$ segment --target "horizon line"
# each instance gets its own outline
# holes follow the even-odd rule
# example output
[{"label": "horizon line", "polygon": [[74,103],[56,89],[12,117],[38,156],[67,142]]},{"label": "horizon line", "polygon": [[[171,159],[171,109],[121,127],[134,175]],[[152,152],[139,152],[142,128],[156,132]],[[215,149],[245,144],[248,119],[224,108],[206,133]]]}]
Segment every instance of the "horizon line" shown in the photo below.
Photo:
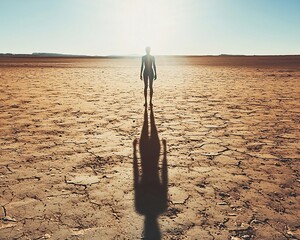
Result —
[{"label": "horizon line", "polygon": [[[92,58],[117,58],[128,57],[132,58],[139,57],[143,56],[143,54],[121,54],[99,55],[95,55],[79,54],[57,53],[38,52],[34,52],[32,53],[0,53],[0,57],[10,57],[8,56],[15,57],[23,57],[21,56],[28,57],[76,57],[81,58],[79,57],[85,58],[83,57]],[[231,54],[224,53],[220,54],[157,54],[153,56],[162,57],[223,57],[227,56],[230,57],[252,57],[259,56],[263,57],[270,56],[300,56],[300,53],[296,54]]]}]

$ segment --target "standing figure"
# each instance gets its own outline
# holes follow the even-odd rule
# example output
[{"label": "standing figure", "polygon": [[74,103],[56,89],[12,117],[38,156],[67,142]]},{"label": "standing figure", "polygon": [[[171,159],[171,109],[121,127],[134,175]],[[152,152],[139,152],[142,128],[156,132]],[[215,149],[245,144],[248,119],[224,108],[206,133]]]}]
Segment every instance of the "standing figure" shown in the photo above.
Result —
[{"label": "standing figure", "polygon": [[147,104],[147,93],[148,83],[149,81],[150,93],[150,104],[152,107],[153,88],[153,80],[156,80],[157,76],[156,69],[155,60],[154,56],[150,55],[151,48],[150,47],[146,47],[146,55],[142,57],[141,69],[140,74],[140,79],[143,80],[144,80],[144,92],[145,102],[144,106],[148,105]]}]

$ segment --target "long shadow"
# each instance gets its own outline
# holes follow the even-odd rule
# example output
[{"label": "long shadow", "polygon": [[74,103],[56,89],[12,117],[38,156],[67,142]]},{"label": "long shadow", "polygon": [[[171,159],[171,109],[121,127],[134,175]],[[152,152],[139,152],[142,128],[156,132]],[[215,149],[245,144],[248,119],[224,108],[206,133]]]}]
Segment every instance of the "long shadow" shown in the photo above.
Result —
[{"label": "long shadow", "polygon": [[166,211],[168,206],[167,196],[168,194],[168,175],[166,149],[166,141],[163,139],[163,153],[162,168],[159,167],[160,147],[160,143],[154,117],[153,108],[150,109],[150,134],[149,136],[147,107],[145,107],[144,120],[141,135],[139,142],[140,160],[140,172],[139,169],[139,165],[137,155],[137,147],[138,141],[134,139],[133,146],[134,150],[133,155],[134,156],[133,163],[134,180],[135,202],[135,208],[138,213],[145,216],[144,225],[144,239],[161,239],[161,234],[158,219],[159,215]]}]

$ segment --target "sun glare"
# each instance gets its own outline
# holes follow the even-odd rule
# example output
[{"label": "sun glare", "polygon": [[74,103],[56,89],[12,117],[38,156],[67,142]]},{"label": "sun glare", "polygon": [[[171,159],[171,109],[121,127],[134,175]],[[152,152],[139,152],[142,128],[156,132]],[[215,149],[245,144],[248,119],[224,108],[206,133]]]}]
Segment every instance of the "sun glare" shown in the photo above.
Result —
[{"label": "sun glare", "polygon": [[120,46],[120,51],[124,54],[130,53],[143,54],[145,46],[151,46],[154,54],[164,54],[164,50],[169,41],[169,37],[171,34],[173,24],[172,19],[170,5],[165,1],[151,0],[153,1],[141,0],[132,0],[130,1],[126,1],[126,6],[124,2],[121,10],[115,17],[116,22],[121,23],[118,27],[119,31],[119,36],[122,40],[124,46]]}]

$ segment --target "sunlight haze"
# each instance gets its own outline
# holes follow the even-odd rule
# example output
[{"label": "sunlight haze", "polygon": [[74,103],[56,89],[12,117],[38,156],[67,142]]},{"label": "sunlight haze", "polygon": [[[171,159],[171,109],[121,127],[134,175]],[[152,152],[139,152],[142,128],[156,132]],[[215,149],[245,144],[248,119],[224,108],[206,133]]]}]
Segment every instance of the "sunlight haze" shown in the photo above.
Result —
[{"label": "sunlight haze", "polygon": [[35,0],[20,1],[16,0],[0,0],[0,27],[1,31],[0,46],[0,52],[22,53],[43,52],[96,55],[107,55],[144,54],[144,46],[151,46],[153,54],[205,55],[212,54],[300,54],[300,14],[300,1],[294,0],[256,0],[250,1],[228,0],[125,0]]}]

